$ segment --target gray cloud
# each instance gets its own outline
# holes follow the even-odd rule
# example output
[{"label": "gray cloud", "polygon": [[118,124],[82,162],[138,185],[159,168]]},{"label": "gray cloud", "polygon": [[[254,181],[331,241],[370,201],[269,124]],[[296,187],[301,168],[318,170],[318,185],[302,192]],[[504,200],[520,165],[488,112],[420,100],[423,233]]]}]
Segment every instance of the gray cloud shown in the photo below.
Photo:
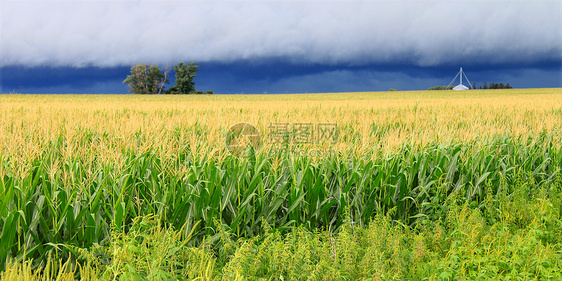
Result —
[{"label": "gray cloud", "polygon": [[359,65],[374,63],[402,63],[423,66],[431,66],[463,60],[500,64],[562,61],[562,4],[558,1],[250,1],[150,1],[142,2],[120,1],[9,1],[0,3],[0,66],[15,65],[36,66],[43,65],[79,67],[89,65],[104,67],[129,65],[141,62],[161,64],[174,64],[180,61],[230,61],[280,57],[298,63],[342,64]]}]

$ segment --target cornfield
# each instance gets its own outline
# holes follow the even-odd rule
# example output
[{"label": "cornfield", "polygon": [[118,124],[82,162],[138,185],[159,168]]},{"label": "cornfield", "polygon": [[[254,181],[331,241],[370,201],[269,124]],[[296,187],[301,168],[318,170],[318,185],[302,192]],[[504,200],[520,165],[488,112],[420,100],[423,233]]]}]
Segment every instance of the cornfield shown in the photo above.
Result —
[{"label": "cornfield", "polygon": [[[211,272],[224,269],[223,279],[240,278],[226,273],[237,256],[225,250],[231,241],[248,241],[273,232],[283,236],[321,232],[345,239],[345,233],[371,229],[374,220],[411,229],[456,217],[455,206],[464,206],[496,221],[502,221],[500,204],[491,211],[490,202],[539,197],[550,203],[550,220],[543,223],[552,237],[543,241],[543,246],[554,250],[557,259],[562,257],[561,189],[562,179],[562,91],[558,89],[522,89],[518,90],[494,90],[284,95],[180,96],[5,95],[0,98],[0,269],[10,273],[14,263],[45,273],[73,269],[71,279],[86,275],[77,268],[86,252],[99,247],[114,247],[128,234],[139,228],[140,218],[147,218],[185,239],[177,245],[170,242],[170,248],[208,249],[197,256],[217,260],[216,268],[204,267]],[[338,133],[333,141],[277,142],[271,125],[333,124]],[[230,127],[238,123],[252,124],[261,134],[262,145],[235,156],[228,150],[227,137]],[[101,278],[136,280],[131,276],[117,274]],[[221,274],[206,275],[200,279],[220,278]],[[150,275],[143,278],[155,280],[164,278]],[[389,279],[405,277],[393,274]]]}]

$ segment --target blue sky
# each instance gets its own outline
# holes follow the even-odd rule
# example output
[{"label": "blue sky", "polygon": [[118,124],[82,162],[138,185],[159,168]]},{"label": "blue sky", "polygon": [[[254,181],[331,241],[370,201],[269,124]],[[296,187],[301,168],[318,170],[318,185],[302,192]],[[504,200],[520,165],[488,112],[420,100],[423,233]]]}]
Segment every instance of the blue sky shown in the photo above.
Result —
[{"label": "blue sky", "polygon": [[401,90],[422,90],[432,86],[448,84],[462,66],[469,79],[479,85],[486,81],[508,83],[517,88],[546,87],[562,87],[562,5],[559,1],[260,1],[4,1],[0,2],[0,92],[37,93],[127,93],[127,86],[122,84],[132,65],[139,63],[155,64],[163,68],[182,62],[195,62],[201,67],[195,80],[197,89],[223,94],[299,93],[357,91],[383,91],[393,88]]}]

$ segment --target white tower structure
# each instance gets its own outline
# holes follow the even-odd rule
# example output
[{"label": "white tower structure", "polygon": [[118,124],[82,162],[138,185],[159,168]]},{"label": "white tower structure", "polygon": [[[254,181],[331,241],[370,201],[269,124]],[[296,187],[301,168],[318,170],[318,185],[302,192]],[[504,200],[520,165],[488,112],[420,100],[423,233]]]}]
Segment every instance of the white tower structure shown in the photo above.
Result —
[{"label": "white tower structure", "polygon": [[[462,70],[462,67],[460,67],[460,71],[459,72],[453,79],[450,83],[449,82],[448,88],[459,75],[460,77],[460,83],[452,89],[455,90],[466,90],[472,87],[469,80]],[[464,86],[462,82],[463,76],[463,74],[469,84],[469,87]]]}]

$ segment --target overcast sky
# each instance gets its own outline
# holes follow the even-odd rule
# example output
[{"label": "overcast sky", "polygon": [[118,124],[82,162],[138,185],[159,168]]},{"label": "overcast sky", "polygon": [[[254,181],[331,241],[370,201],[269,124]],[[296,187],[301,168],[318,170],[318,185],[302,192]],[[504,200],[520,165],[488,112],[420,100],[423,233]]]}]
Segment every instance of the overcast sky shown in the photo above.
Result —
[{"label": "overcast sky", "polygon": [[404,90],[426,89],[431,86],[448,84],[462,66],[471,82],[508,82],[515,87],[562,87],[562,1],[218,1],[0,1],[0,80],[3,92],[46,93],[127,93],[127,86],[122,84],[132,65],[139,63],[157,64],[162,68],[182,62],[195,62],[201,66],[195,86],[201,90],[213,90],[217,93],[283,93],[387,90],[393,88]]}]

